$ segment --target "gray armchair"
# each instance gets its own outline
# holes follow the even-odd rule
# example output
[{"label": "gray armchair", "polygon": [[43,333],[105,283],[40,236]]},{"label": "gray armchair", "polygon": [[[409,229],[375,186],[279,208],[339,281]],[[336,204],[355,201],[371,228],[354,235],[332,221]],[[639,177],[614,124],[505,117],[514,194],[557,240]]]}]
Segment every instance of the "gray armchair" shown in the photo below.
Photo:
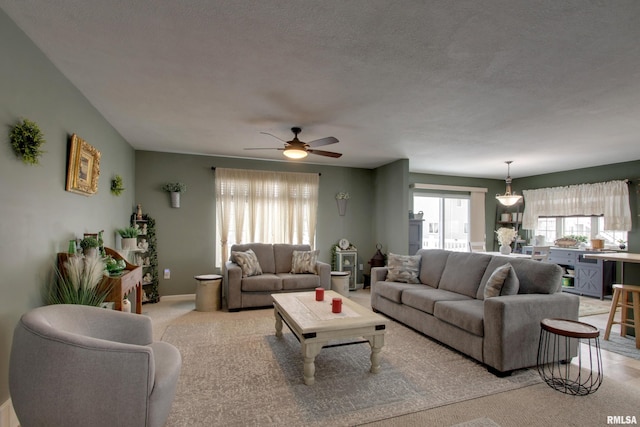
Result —
[{"label": "gray armchair", "polygon": [[41,426],[161,426],[165,424],[174,398],[181,367],[181,355],[174,346],[163,342],[153,342],[151,319],[145,316],[80,305],[51,305],[37,308],[23,315],[15,329],[10,359],[9,384],[13,405],[22,427]]}]

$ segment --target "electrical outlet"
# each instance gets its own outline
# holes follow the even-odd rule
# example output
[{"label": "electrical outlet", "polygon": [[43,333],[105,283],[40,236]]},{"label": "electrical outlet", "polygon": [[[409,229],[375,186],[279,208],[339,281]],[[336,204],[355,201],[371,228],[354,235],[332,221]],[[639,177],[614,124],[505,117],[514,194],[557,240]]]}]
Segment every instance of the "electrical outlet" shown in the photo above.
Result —
[{"label": "electrical outlet", "polygon": [[363,264],[359,264],[359,270],[363,270]]},{"label": "electrical outlet", "polygon": [[164,269],[164,279],[170,279],[170,269]]}]

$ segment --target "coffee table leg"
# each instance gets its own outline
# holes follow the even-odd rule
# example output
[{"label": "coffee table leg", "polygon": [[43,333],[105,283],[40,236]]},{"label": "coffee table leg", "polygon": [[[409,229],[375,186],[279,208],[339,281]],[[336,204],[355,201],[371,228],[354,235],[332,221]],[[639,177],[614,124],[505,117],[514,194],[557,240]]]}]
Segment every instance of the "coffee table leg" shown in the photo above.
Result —
[{"label": "coffee table leg", "polygon": [[367,338],[371,347],[371,356],[370,358],[371,362],[371,366],[370,373],[378,373],[380,370],[380,352],[384,344],[384,335],[374,335]]},{"label": "coffee table leg", "polygon": [[278,337],[282,337],[283,322],[277,309],[278,308],[274,308],[275,323],[276,335]]},{"label": "coffee table leg", "polygon": [[301,343],[302,347],[302,352],[304,359],[304,381],[306,385],[313,385],[315,381],[315,358],[319,353],[323,346],[323,343],[306,343]]}]

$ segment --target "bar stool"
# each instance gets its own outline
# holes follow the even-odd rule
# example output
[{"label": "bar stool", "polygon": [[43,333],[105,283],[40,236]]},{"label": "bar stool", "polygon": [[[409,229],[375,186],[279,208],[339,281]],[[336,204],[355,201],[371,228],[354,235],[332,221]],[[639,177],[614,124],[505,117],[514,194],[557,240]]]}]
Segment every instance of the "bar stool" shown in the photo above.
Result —
[{"label": "bar stool", "polygon": [[[612,302],[604,337],[605,340],[609,340],[611,328],[613,324],[621,324],[621,337],[627,336],[627,327],[634,328],[635,336],[636,348],[640,349],[640,332],[637,327],[640,321],[640,286],[620,284],[614,284]],[[621,321],[614,321],[615,313],[619,306],[621,309]],[[628,309],[632,309],[633,313],[630,319],[628,315]],[[632,297],[632,304],[629,303],[629,293]]]}]

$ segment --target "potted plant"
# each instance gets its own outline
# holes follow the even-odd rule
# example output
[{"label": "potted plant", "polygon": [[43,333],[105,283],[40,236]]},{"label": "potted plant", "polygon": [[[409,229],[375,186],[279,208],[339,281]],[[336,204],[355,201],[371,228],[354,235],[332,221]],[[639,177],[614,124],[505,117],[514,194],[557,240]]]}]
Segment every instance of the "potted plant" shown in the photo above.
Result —
[{"label": "potted plant", "polygon": [[621,239],[617,240],[617,241],[619,245],[619,248],[622,250],[626,249],[626,241],[622,239]]},{"label": "potted plant", "polygon": [[89,236],[84,238],[80,241],[80,245],[85,256],[92,258],[96,257],[99,244],[98,240],[94,237]]},{"label": "potted plant", "polygon": [[517,237],[517,233],[514,228],[500,227],[496,232],[498,241],[500,244],[500,254],[507,255],[511,253],[511,242]]},{"label": "potted plant", "polygon": [[37,165],[39,162],[39,157],[45,152],[39,147],[46,142],[41,131],[36,123],[25,118],[24,120],[13,127],[10,133],[10,141],[14,151],[17,156],[20,157],[25,164]]},{"label": "potted plant", "polygon": [[174,183],[168,183],[163,185],[162,189],[165,191],[170,193],[171,197],[171,208],[180,208],[180,194],[187,191],[186,184],[178,182]]},{"label": "potted plant", "polygon": [[[103,283],[104,276],[105,264],[101,257],[94,256],[85,258],[77,257],[69,257],[62,267],[54,267],[55,274],[48,287],[45,293],[45,304],[78,304],[94,306],[100,306],[105,300],[111,289]],[[92,237],[90,239],[97,240]]]},{"label": "potted plant", "polygon": [[122,239],[121,246],[123,250],[133,250],[137,249],[137,237],[139,233],[138,228],[129,226],[131,227],[127,227],[120,229],[116,230]]}]

